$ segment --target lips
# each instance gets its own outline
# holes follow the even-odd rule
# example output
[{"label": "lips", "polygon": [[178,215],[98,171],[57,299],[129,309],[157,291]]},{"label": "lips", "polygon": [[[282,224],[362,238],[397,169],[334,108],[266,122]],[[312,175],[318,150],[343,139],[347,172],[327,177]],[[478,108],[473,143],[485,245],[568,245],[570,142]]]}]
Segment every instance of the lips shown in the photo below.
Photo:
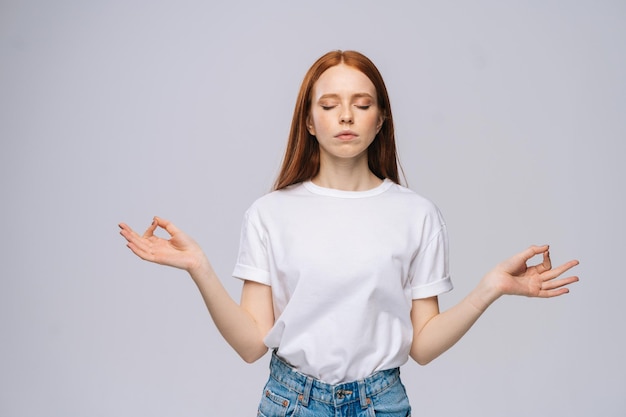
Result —
[{"label": "lips", "polygon": [[336,139],[347,141],[347,140],[351,140],[357,137],[359,135],[358,134],[352,131],[346,130],[341,132],[336,135],[335,136]]}]

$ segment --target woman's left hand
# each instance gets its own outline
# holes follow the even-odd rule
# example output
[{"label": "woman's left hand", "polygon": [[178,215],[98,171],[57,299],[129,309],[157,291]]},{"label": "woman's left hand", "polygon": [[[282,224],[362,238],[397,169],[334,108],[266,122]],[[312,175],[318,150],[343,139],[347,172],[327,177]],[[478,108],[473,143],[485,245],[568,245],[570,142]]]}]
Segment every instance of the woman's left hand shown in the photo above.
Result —
[{"label": "woman's left hand", "polygon": [[[501,295],[509,294],[545,298],[555,297],[569,292],[568,285],[578,281],[578,277],[574,276],[559,278],[564,273],[579,264],[578,260],[572,260],[552,269],[548,245],[542,246],[532,246],[499,264],[484,277],[485,281]],[[527,262],[536,255],[543,255],[543,261],[539,264],[528,266]]]}]

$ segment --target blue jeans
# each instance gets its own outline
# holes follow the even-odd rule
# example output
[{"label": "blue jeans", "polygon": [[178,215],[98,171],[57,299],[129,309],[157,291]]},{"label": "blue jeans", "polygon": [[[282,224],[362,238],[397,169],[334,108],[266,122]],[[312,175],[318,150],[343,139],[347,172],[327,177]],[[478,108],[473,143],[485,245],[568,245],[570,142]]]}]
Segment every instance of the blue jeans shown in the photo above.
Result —
[{"label": "blue jeans", "polygon": [[327,384],[298,372],[273,353],[270,365],[270,377],[264,389],[263,396],[256,416],[263,417],[409,417],[411,409],[405,389],[400,379],[400,373],[398,368],[376,372],[369,377],[362,380],[334,385]]}]

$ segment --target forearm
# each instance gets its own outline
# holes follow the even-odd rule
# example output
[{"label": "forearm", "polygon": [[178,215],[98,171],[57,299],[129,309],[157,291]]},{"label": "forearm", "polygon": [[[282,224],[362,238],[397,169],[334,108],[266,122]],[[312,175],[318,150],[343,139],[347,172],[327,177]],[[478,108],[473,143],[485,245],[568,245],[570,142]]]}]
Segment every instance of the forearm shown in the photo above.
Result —
[{"label": "forearm", "polygon": [[[456,343],[465,334],[488,307],[503,294],[546,298],[555,297],[568,293],[567,285],[578,281],[578,277],[574,276],[556,279],[564,273],[578,264],[578,260],[572,260],[553,269],[551,263],[547,245],[543,246],[532,246],[499,264],[483,278],[475,289],[457,305],[443,313],[439,313],[436,297],[434,303],[427,300],[414,300],[414,308],[411,313],[414,332],[411,355],[419,364],[426,364],[440,355]],[[539,264],[528,267],[527,262],[536,255],[543,255],[543,261]]]},{"label": "forearm", "polygon": [[489,287],[483,280],[472,292],[459,303],[445,312],[434,315],[420,330],[414,334],[410,356],[419,363],[423,365],[428,363],[435,359],[454,345],[462,338],[484,312],[499,296],[496,290]]},{"label": "forearm", "polygon": [[254,362],[267,352],[267,348],[264,344],[262,331],[250,313],[237,303],[233,299],[224,287],[207,260],[203,259],[202,263],[189,271],[203,298],[210,314],[219,331],[225,339],[246,362]]}]

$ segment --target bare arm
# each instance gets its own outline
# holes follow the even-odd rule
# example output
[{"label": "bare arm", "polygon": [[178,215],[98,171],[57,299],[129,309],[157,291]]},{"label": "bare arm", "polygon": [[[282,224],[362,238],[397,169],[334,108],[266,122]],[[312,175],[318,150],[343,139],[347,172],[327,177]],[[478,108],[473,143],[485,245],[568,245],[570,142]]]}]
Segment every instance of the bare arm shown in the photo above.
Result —
[{"label": "bare arm", "polygon": [[[439,312],[438,299],[434,297],[413,301],[411,316],[414,332],[411,357],[421,364],[427,364],[455,344],[471,327],[487,308],[501,296],[507,294],[546,298],[558,296],[569,292],[567,285],[579,281],[577,276],[556,279],[574,266],[578,265],[578,261],[572,260],[552,270],[548,246],[532,246],[526,250],[512,257],[498,265],[483,278],[475,289],[457,305],[442,313]],[[542,263],[528,267],[527,262],[533,257],[540,254],[544,257]]]},{"label": "bare arm", "polygon": [[[167,220],[155,217],[153,223],[141,237],[124,223],[120,224],[121,234],[128,242],[127,246],[138,256],[145,260],[186,270],[195,282],[218,329],[226,340],[246,362],[253,362],[265,354],[267,349],[263,342],[264,337],[272,326],[274,321],[271,290],[268,286],[249,281],[244,282],[240,305],[235,302],[223,286],[206,257],[197,243]],[[154,235],[157,226],[165,229],[170,236],[170,239],[164,239]]]}]

